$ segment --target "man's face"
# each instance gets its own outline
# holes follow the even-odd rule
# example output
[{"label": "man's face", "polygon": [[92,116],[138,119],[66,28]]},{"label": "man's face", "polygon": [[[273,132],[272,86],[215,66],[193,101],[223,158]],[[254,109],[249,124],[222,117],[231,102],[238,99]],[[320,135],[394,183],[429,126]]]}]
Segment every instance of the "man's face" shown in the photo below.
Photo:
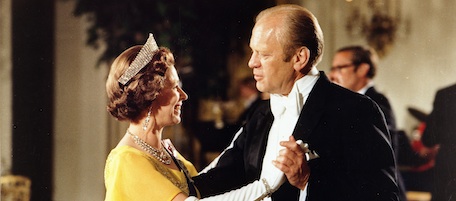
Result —
[{"label": "man's face", "polygon": [[252,34],[250,42],[250,47],[252,50],[252,54],[248,64],[249,67],[253,69],[253,74],[256,81],[257,81],[256,86],[260,92],[264,92],[278,94],[287,94],[291,91],[296,75],[292,63],[293,59],[289,62],[284,62],[284,54],[283,47],[279,42],[277,36],[277,28],[275,28],[274,23],[278,23],[273,19],[264,19],[258,21],[252,31]]},{"label": "man's face", "polygon": [[356,72],[356,69],[352,62],[352,53],[348,51],[342,51],[344,52],[339,52],[334,56],[331,69],[329,75],[329,79],[333,82],[345,88],[355,91],[357,91],[356,87],[358,82],[359,82],[359,76]]}]

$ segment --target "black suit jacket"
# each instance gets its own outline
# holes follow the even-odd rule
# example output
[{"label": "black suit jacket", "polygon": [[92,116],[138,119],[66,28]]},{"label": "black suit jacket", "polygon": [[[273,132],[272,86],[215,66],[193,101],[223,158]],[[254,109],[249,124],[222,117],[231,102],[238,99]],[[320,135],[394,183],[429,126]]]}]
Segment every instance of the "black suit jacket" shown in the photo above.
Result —
[{"label": "black suit jacket", "polygon": [[381,93],[378,92],[374,87],[370,87],[366,92],[365,95],[369,97],[376,102],[379,106],[382,112],[384,113],[387,124],[389,130],[396,130],[396,125],[395,116],[390,103],[386,96],[385,96]]},{"label": "black suit jacket", "polygon": [[426,120],[426,127],[422,137],[423,144],[429,147],[440,143],[440,148],[436,158],[434,169],[435,174],[433,180],[432,200],[438,201],[443,200],[447,201],[450,200],[456,200],[456,161],[454,158],[456,155],[456,84],[437,91],[434,101],[433,109]]},{"label": "black suit jacket", "polygon": [[[297,140],[300,139],[310,144],[310,149],[316,151],[321,157],[308,162],[311,172],[308,186],[307,201],[316,201],[351,200],[349,201],[397,200],[398,189],[396,181],[394,156],[390,143],[390,137],[379,108],[371,99],[338,86],[329,82],[329,81],[322,71],[321,76],[312,90],[296,124],[293,134]],[[208,172],[195,178],[196,184],[203,196],[224,192],[238,187],[259,179],[269,131],[274,120],[268,100],[259,105],[248,121],[239,137],[235,140],[232,148],[227,150],[221,157],[216,167]],[[273,200],[298,200],[300,190],[286,183],[273,195]]]},{"label": "black suit jacket", "polygon": [[[401,161],[405,161],[409,159],[409,156],[403,153],[408,153],[413,152],[410,146],[406,146],[409,144],[409,140],[403,131],[397,130],[395,116],[388,98],[378,91],[373,87],[368,88],[365,95],[369,97],[378,104],[385,117],[386,123],[391,136],[392,147],[396,157],[397,162]],[[400,191],[400,200],[406,201],[406,187],[399,171],[397,171],[398,179],[398,183]],[[399,158],[402,156],[408,158]],[[417,159],[417,156],[413,157]]]}]

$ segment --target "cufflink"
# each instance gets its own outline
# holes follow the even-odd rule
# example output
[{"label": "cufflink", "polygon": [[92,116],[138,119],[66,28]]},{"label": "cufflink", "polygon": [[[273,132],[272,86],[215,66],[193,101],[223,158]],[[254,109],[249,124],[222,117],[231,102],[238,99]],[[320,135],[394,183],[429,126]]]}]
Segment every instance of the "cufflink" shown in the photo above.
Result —
[{"label": "cufflink", "polygon": [[321,157],[317,154],[317,152],[316,151],[308,149],[310,148],[307,147],[309,147],[308,143],[305,143],[301,140],[297,140],[296,142],[300,147],[305,154],[306,160],[307,161],[309,161],[313,159]]}]

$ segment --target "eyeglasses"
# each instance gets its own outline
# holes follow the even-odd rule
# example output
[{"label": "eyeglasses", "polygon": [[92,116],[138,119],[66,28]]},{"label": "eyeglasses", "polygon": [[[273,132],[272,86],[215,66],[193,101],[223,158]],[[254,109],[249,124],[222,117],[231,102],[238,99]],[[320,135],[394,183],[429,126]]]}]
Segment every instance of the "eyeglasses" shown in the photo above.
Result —
[{"label": "eyeglasses", "polygon": [[335,66],[331,67],[330,70],[332,72],[336,72],[334,71],[339,72],[342,70],[340,69],[342,69],[354,66],[354,64],[352,63],[350,64]]}]

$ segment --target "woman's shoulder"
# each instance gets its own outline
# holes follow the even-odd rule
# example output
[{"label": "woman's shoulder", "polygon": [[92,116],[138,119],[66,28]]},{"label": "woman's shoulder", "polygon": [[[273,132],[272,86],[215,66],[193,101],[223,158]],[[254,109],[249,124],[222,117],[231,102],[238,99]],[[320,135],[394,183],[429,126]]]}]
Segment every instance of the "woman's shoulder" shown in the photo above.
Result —
[{"label": "woman's shoulder", "polygon": [[137,156],[146,156],[146,154],[139,150],[133,147],[126,145],[120,145],[111,150],[110,154],[108,155],[119,156],[126,156],[130,155]]},{"label": "woman's shoulder", "polygon": [[107,159],[106,163],[110,163],[114,162],[124,164],[128,164],[128,162],[130,162],[134,163],[134,161],[141,160],[145,160],[150,161],[150,157],[148,155],[141,151],[137,149],[127,145],[121,145],[123,146],[118,146],[113,149],[112,149],[107,158]]}]

